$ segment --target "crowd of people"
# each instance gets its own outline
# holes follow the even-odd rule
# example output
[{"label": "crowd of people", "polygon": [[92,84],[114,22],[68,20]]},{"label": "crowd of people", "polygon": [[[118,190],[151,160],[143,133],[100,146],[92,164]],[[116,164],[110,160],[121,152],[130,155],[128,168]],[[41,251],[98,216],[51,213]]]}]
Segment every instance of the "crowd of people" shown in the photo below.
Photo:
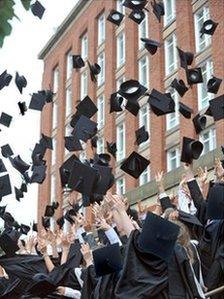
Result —
[{"label": "crowd of people", "polygon": [[0,258],[0,298],[106,298],[130,298],[137,299],[146,298],[157,299],[168,298],[175,299],[206,298],[219,299],[224,298],[224,294],[222,290],[210,296],[209,292],[220,287],[224,284],[224,221],[221,217],[214,219],[215,214],[224,212],[224,169],[220,160],[216,158],[214,168],[215,180],[208,180],[208,169],[199,168],[195,179],[192,164],[184,164],[185,171],[181,179],[177,194],[167,194],[165,190],[163,172],[158,172],[155,177],[158,188],[158,198],[155,204],[146,204],[139,202],[136,209],[131,208],[128,201],[125,197],[107,192],[102,201],[92,205],[93,223],[89,221],[77,207],[77,203],[70,211],[70,222],[67,233],[59,222],[54,230],[49,227],[29,234],[26,239],[19,239],[18,244],[19,250],[10,256],[4,255]]}]

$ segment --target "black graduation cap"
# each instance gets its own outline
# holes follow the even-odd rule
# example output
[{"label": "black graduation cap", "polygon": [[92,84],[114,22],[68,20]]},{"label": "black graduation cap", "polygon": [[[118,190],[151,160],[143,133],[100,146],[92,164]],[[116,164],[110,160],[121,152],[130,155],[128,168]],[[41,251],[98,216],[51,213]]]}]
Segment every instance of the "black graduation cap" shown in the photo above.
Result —
[{"label": "black graduation cap", "polygon": [[23,234],[27,235],[30,230],[30,226],[23,224],[21,224],[20,227],[20,233]]},{"label": "black graduation cap", "polygon": [[63,227],[65,221],[64,220],[64,216],[61,217],[56,220],[56,222],[60,229]]},{"label": "black graduation cap", "polygon": [[20,113],[23,115],[25,115],[25,113],[27,110],[26,102],[25,101],[23,102],[18,102],[18,106],[20,110]]},{"label": "black graduation cap", "polygon": [[57,287],[50,279],[46,274],[41,274],[39,273],[38,275],[37,273],[33,279],[34,281],[29,289],[28,288],[28,293],[32,295],[34,299],[35,298],[37,297],[40,298],[45,298],[49,295],[56,291]]},{"label": "black graduation cap", "polygon": [[209,19],[210,20],[206,20],[203,24],[201,30],[200,28],[201,38],[204,34],[213,35],[215,31],[217,26],[218,26],[218,23],[214,22],[213,20]]},{"label": "black graduation cap", "polygon": [[164,5],[162,1],[156,2],[156,0],[153,0],[153,2],[151,2],[151,4],[153,8],[153,12],[156,17],[160,23],[161,20],[161,17],[165,15],[165,12]]},{"label": "black graduation cap", "polygon": [[91,195],[97,176],[97,171],[93,168],[80,162],[81,161],[74,161],[73,168],[69,177],[68,183],[68,187],[71,189],[86,195]]},{"label": "black graduation cap", "polygon": [[166,220],[159,216],[150,212],[149,211],[143,225],[142,231],[139,237],[138,242],[139,246],[143,252],[149,253],[162,259],[162,260],[169,261],[172,255],[175,244],[178,237],[179,231],[179,226],[171,222]]},{"label": "black graduation cap", "polygon": [[5,226],[9,227],[13,227],[14,223],[15,223],[15,219],[14,218],[9,212],[5,212],[1,217],[5,223]]},{"label": "black graduation cap", "polygon": [[123,110],[121,106],[123,102],[123,98],[116,93],[112,93],[110,99],[110,113],[115,112],[121,112]]},{"label": "black graduation cap", "polygon": [[12,116],[9,115],[3,112],[2,113],[0,117],[0,124],[5,125],[3,126],[9,127],[11,123],[12,119]]},{"label": "black graduation cap", "polygon": [[83,115],[81,115],[72,133],[72,135],[81,140],[85,142],[87,142],[87,140],[92,138],[97,132],[97,123],[93,121],[92,121],[87,117]]},{"label": "black graduation cap", "polygon": [[40,19],[42,19],[43,15],[45,11],[45,9],[43,5],[38,1],[35,2],[35,3],[31,5],[31,10],[34,16],[36,16]]},{"label": "black graduation cap", "polygon": [[10,179],[8,173],[7,175],[1,176],[0,179],[0,200],[3,197],[8,195],[12,193]]},{"label": "black graduation cap", "polygon": [[46,93],[42,91],[38,91],[40,92],[34,93],[32,95],[31,100],[29,105],[29,109],[38,110],[38,111],[42,111],[44,106],[46,102]]},{"label": "black graduation cap", "polygon": [[7,145],[1,146],[1,152],[3,157],[7,158],[13,155],[14,154],[9,144],[5,144]]},{"label": "black graduation cap", "polygon": [[53,206],[51,205],[47,205],[45,209],[45,213],[44,216],[47,217],[53,217],[54,216],[55,210]]},{"label": "black graduation cap", "polygon": [[26,162],[21,159],[20,155],[17,156],[13,158],[9,157],[11,163],[14,168],[22,174],[26,172],[30,167],[30,165],[26,163]]},{"label": "black graduation cap", "polygon": [[135,23],[140,24],[141,24],[141,23],[145,18],[145,14],[143,10],[135,9],[130,13],[129,18],[132,19]]},{"label": "black graduation cap", "polygon": [[105,195],[108,190],[111,186],[111,182],[113,181],[114,183],[114,177],[112,173],[112,168],[105,166],[99,165],[95,165],[92,167],[97,170],[99,177],[96,184],[94,188],[94,193],[98,194],[102,194]]},{"label": "black graduation cap", "polygon": [[64,219],[68,221],[70,224],[74,224],[75,222],[74,218],[72,217],[76,216],[77,213],[72,209],[71,209],[67,211],[64,217]]},{"label": "black graduation cap", "polygon": [[188,84],[191,85],[201,83],[203,82],[203,78],[201,69],[200,67],[198,68],[186,69],[186,73],[187,79]]},{"label": "black graduation cap", "polygon": [[222,81],[223,80],[214,76],[208,80],[207,85],[207,92],[208,92],[212,93],[217,94]]},{"label": "black graduation cap", "polygon": [[42,90],[41,92],[45,97],[45,102],[48,103],[52,102],[53,100],[53,98],[55,94],[54,95],[53,91],[49,90]]},{"label": "black graduation cap", "polygon": [[148,140],[149,136],[148,132],[145,130],[145,126],[142,126],[142,127],[135,131],[136,139],[136,143],[139,145],[144,142]]},{"label": "black graduation cap", "polygon": [[141,41],[144,42],[144,45],[148,52],[152,55],[154,55],[157,51],[158,47],[161,47],[161,43],[160,43],[157,41],[151,39],[145,38],[141,38]]},{"label": "black graduation cap", "polygon": [[177,48],[180,60],[180,64],[182,68],[186,69],[186,67],[192,64],[194,58],[194,54],[190,52],[185,52],[178,47]]},{"label": "black graduation cap", "polygon": [[45,154],[46,150],[46,147],[38,143],[36,143],[34,149],[33,149],[31,157],[33,162],[33,165],[37,166],[45,164],[44,163],[44,162],[43,158]]},{"label": "black graduation cap", "polygon": [[20,235],[16,230],[10,229],[8,229],[4,231],[3,232],[0,236],[0,246],[5,253],[8,257],[11,257],[15,255],[15,252],[19,250],[18,244],[18,240],[20,236]]},{"label": "black graduation cap", "polygon": [[175,112],[175,103],[173,99],[172,98],[170,93],[166,93],[164,94],[160,92],[155,89],[154,88],[149,96],[149,97],[148,101],[152,110],[157,116],[164,115],[170,113]]},{"label": "black graduation cap", "polygon": [[105,153],[101,153],[101,154],[98,155],[98,154],[95,155],[94,160],[94,164],[98,164],[104,166],[109,166],[110,160],[111,160],[111,156],[109,154]]},{"label": "black graduation cap", "polygon": [[132,114],[135,116],[137,116],[140,109],[140,106],[138,102],[136,101],[127,101],[125,108],[127,110]]},{"label": "black graduation cap", "polygon": [[192,109],[183,103],[181,102],[179,102],[179,111],[185,118],[190,119],[191,117],[192,112],[193,114],[193,109]]},{"label": "black graduation cap", "polygon": [[182,146],[181,162],[191,163],[194,158],[195,160],[199,158],[203,150],[203,145],[200,141],[192,139],[187,137],[183,137]]},{"label": "black graduation cap", "polygon": [[98,110],[96,106],[92,100],[91,100],[89,96],[86,96],[76,107],[77,110],[80,115],[83,115],[89,118],[90,118],[95,115]]},{"label": "black graduation cap", "polygon": [[209,107],[212,115],[213,116],[215,121],[217,121],[221,119],[224,119],[224,95],[219,96],[209,101],[210,105]]},{"label": "black graduation cap", "polygon": [[114,158],[116,158],[116,154],[117,150],[116,142],[110,142],[112,143],[107,142],[107,151],[112,155],[113,155]]},{"label": "black graduation cap", "polygon": [[171,87],[173,87],[178,93],[181,97],[185,95],[184,94],[188,91],[187,85],[186,87],[185,82],[181,79],[179,80],[175,78],[171,83]]},{"label": "black graduation cap", "polygon": [[42,184],[45,179],[46,175],[46,171],[47,167],[46,165],[41,165],[39,166],[33,166],[33,172],[31,177],[30,180],[31,183],[35,183]]},{"label": "black graduation cap", "polygon": [[0,173],[7,172],[7,170],[2,159],[0,159]]},{"label": "black graduation cap", "polygon": [[118,92],[120,95],[128,100],[130,100],[134,101],[138,99],[142,96],[144,95],[147,90],[144,86],[139,83],[139,81],[135,80],[130,80],[123,82],[120,86],[120,88]]},{"label": "black graduation cap", "polygon": [[207,216],[207,219],[224,219],[224,185],[217,183],[219,184],[214,184],[214,186],[209,189],[208,196]]},{"label": "black graduation cap", "polygon": [[80,140],[74,136],[66,136],[65,138],[64,136],[65,144],[65,148],[69,151],[78,151],[83,150]]},{"label": "black graduation cap", "polygon": [[137,153],[138,152],[133,151],[131,155],[123,162],[120,168],[125,172],[137,179],[141,174],[147,167],[150,163],[150,161],[146,159]]},{"label": "black graduation cap", "polygon": [[112,273],[118,272],[122,270],[122,258],[119,245],[118,243],[114,243],[116,244],[109,245],[105,247],[97,249],[93,251],[93,255],[94,265],[97,278],[98,277],[106,275]]},{"label": "black graduation cap", "polygon": [[70,123],[70,126],[74,128],[76,125],[81,115],[78,111],[76,113],[72,115]]},{"label": "black graduation cap", "polygon": [[42,217],[42,226],[46,229],[50,227],[50,217]]},{"label": "black graduation cap", "polygon": [[75,161],[79,161],[78,156],[77,158],[74,154],[66,160],[61,166],[59,169],[61,182],[62,187],[65,187],[68,182],[71,172],[74,167],[74,163]]},{"label": "black graduation cap", "polygon": [[167,196],[160,198],[160,203],[162,210],[163,213],[166,209],[170,208],[174,208],[174,206],[171,202],[170,198]]},{"label": "black graduation cap", "polygon": [[113,9],[110,12],[110,13],[107,18],[107,20],[118,26],[119,26],[122,21],[124,17],[125,16],[121,13]]},{"label": "black graduation cap", "polygon": [[38,227],[37,223],[33,222],[32,226],[32,230],[36,232],[38,232]]},{"label": "black graduation cap", "polygon": [[8,74],[6,69],[0,76],[0,90],[4,88],[4,87],[9,85],[12,79],[12,75]]},{"label": "black graduation cap", "polygon": [[22,192],[27,192],[27,184],[26,183],[22,183],[20,189]]},{"label": "black graduation cap", "polygon": [[47,136],[42,133],[41,135],[42,137],[40,140],[39,144],[40,142],[40,146],[41,145],[51,150],[53,150],[53,147],[52,138]]},{"label": "black graduation cap", "polygon": [[87,61],[90,71],[91,80],[94,82],[96,82],[97,81],[96,76],[100,73],[101,69],[101,66],[100,68],[99,64],[96,63],[92,64],[87,60]]},{"label": "black graduation cap", "polygon": [[16,196],[16,200],[20,202],[20,199],[24,197],[23,192],[19,189],[16,187],[14,187],[15,195]]},{"label": "black graduation cap", "polygon": [[73,55],[72,58],[73,64],[73,68],[78,69],[79,69],[85,66],[85,63],[82,58],[81,55]]},{"label": "black graduation cap", "polygon": [[98,136],[93,136],[95,137],[91,138],[91,148],[94,149],[92,148],[97,148],[97,146]]},{"label": "black graduation cap", "polygon": [[207,119],[205,115],[203,115],[197,114],[193,119],[194,129],[195,127],[196,134],[198,134],[205,129],[207,121]]},{"label": "black graduation cap", "polygon": [[6,208],[6,206],[0,206],[0,217],[2,218],[5,212]]},{"label": "black graduation cap", "polygon": [[179,210],[178,211],[179,216],[178,218],[179,220],[188,226],[190,223],[190,225],[203,226],[196,216],[192,214],[184,212],[185,211]]},{"label": "black graduation cap", "polygon": [[18,72],[16,72],[16,76],[15,81],[17,87],[21,94],[22,94],[23,88],[25,88],[27,86],[27,82],[26,78],[22,75],[20,76]]},{"label": "black graduation cap", "polygon": [[135,9],[140,10],[144,9],[147,3],[147,0],[125,0],[123,4],[123,6],[127,7],[128,8],[133,10]]}]

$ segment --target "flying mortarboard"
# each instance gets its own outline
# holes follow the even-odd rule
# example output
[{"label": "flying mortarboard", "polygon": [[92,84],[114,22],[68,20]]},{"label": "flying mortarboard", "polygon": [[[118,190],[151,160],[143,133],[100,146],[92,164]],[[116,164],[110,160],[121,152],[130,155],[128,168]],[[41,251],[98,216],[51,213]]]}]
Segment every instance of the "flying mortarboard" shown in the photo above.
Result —
[{"label": "flying mortarboard", "polygon": [[153,1],[152,3],[151,1],[151,4],[153,8],[153,12],[156,17],[160,23],[161,20],[161,17],[165,15],[165,11],[163,2],[161,1],[157,2],[154,0]]},{"label": "flying mortarboard", "polygon": [[18,102],[18,106],[20,111],[20,114],[25,115],[25,113],[27,110],[26,102]]},{"label": "flying mortarboard", "polygon": [[175,112],[175,103],[170,94],[171,93],[166,93],[164,94],[154,89],[153,89],[149,97],[148,101],[152,110],[157,116],[164,115],[170,113]]},{"label": "flying mortarboard", "polygon": [[111,160],[111,156],[109,154],[105,153],[102,153],[98,155],[97,153],[94,157],[94,164],[96,164],[104,166],[109,166],[109,164]]},{"label": "flying mortarboard", "polygon": [[222,81],[223,80],[214,76],[212,78],[208,80],[207,85],[207,92],[208,92],[212,93],[217,94]]},{"label": "flying mortarboard", "polygon": [[7,170],[4,164],[2,159],[0,159],[0,173],[7,172]]},{"label": "flying mortarboard", "polygon": [[20,202],[20,199],[24,197],[23,192],[19,189],[16,187],[14,187],[15,195],[16,196],[16,200]]},{"label": "flying mortarboard", "polygon": [[85,63],[82,58],[81,55],[73,55],[72,58],[73,64],[73,68],[78,69],[79,69],[85,66]]},{"label": "flying mortarboard", "polygon": [[123,162],[120,168],[125,172],[137,179],[141,174],[147,167],[150,163],[150,161],[145,158],[137,153],[133,151],[131,155]]},{"label": "flying mortarboard", "polygon": [[61,217],[56,220],[56,222],[60,229],[63,227],[64,223],[64,216]]},{"label": "flying mortarboard", "polygon": [[210,105],[209,107],[212,115],[215,121],[217,121],[223,119],[224,119],[224,95],[222,95],[220,96],[215,98],[209,101]]},{"label": "flying mortarboard", "polygon": [[30,167],[30,165],[26,163],[26,162],[21,159],[20,155],[17,156],[13,158],[9,157],[9,159],[13,167],[22,174],[26,172]]},{"label": "flying mortarboard", "polygon": [[87,140],[92,138],[97,132],[97,123],[93,121],[91,121],[88,117],[81,115],[72,133],[72,135],[81,140],[85,142],[87,142]]},{"label": "flying mortarboard", "polygon": [[182,162],[191,163],[194,158],[195,160],[199,158],[203,150],[203,145],[200,141],[192,139],[187,137],[183,137],[182,146],[181,160]]},{"label": "flying mortarboard", "polygon": [[74,165],[75,161],[79,161],[78,156],[77,158],[74,154],[66,160],[60,167],[59,170],[61,182],[61,186],[64,187],[68,184],[68,182],[71,172],[74,167]]},{"label": "flying mortarboard", "polygon": [[[31,157],[34,165],[41,165],[43,164],[43,160],[42,160],[44,156],[46,151],[46,147],[40,144],[41,143],[36,143],[34,149],[33,149]],[[41,163],[36,163],[39,162]]]},{"label": "flying mortarboard", "polygon": [[203,226],[196,216],[192,214],[184,212],[185,211],[179,210],[178,211],[179,216],[178,218],[179,220],[188,226],[190,223],[190,225]]},{"label": "flying mortarboard", "polygon": [[113,155],[114,158],[116,158],[116,154],[117,150],[116,142],[110,142],[112,143],[107,142],[107,151],[112,155]]},{"label": "flying mortarboard", "polygon": [[135,116],[137,116],[140,109],[140,106],[138,102],[136,101],[127,101],[125,108],[127,110],[132,114]]},{"label": "flying mortarboard", "polygon": [[170,197],[166,196],[159,199],[160,200],[160,204],[162,209],[163,214],[165,210],[169,208],[174,208],[174,206],[171,202]]},{"label": "flying mortarboard", "polygon": [[161,47],[161,43],[160,43],[157,41],[151,39],[145,38],[141,38],[141,41],[144,42],[144,45],[148,52],[152,55],[154,55],[157,51],[158,47]]},{"label": "flying mortarboard", "polygon": [[30,226],[23,224],[21,224],[20,227],[20,233],[23,234],[27,235],[30,230]]},{"label": "flying mortarboard", "polygon": [[130,13],[129,18],[132,19],[135,23],[140,24],[141,24],[141,23],[145,18],[145,14],[143,10],[135,9]]},{"label": "flying mortarboard", "polygon": [[55,210],[53,206],[51,205],[47,205],[45,209],[45,212],[44,217],[53,217],[55,212]]},{"label": "flying mortarboard", "polygon": [[201,38],[204,34],[213,35],[218,25],[219,24],[213,21],[214,20],[208,19],[210,20],[206,20],[203,24],[201,30],[200,28]]},{"label": "flying mortarboard", "polygon": [[42,226],[46,229],[50,227],[50,218],[48,217],[42,217]]},{"label": "flying mortarboard", "polygon": [[118,26],[119,26],[122,21],[124,17],[125,16],[121,13],[113,9],[110,12],[110,13],[107,18],[107,20]]},{"label": "flying mortarboard", "polygon": [[80,140],[74,136],[66,136],[67,137],[64,137],[65,143],[65,147],[68,151],[72,152],[70,151],[78,151],[83,150]]},{"label": "flying mortarboard", "polygon": [[42,184],[46,177],[46,172],[47,166],[45,165],[42,165],[38,166],[33,166],[33,172],[31,177],[30,180],[31,183],[35,183]]},{"label": "flying mortarboard", "polygon": [[9,144],[5,144],[7,145],[1,146],[1,152],[3,157],[7,158],[13,155],[14,154]]},{"label": "flying mortarboard", "polygon": [[173,87],[178,93],[182,98],[184,95],[188,90],[187,85],[186,87],[185,83],[182,79],[178,80],[175,78],[171,83],[171,87]]},{"label": "flying mortarboard", "polygon": [[37,93],[33,93],[31,99],[29,106],[29,109],[38,110],[38,111],[42,111],[44,106],[46,102],[46,100],[45,95],[44,95],[39,92]]},{"label": "flying mortarboard", "polygon": [[147,3],[147,0],[125,0],[123,4],[123,6],[127,7],[128,8],[133,10],[136,9],[140,10],[144,9]]},{"label": "flying mortarboard", "polygon": [[98,165],[94,165],[94,169],[96,169],[98,173],[99,177],[96,184],[95,185],[94,189],[94,193],[99,194],[103,194],[104,196],[110,187],[111,189],[111,183],[112,185],[114,181],[114,177],[112,173],[112,168],[105,166]]},{"label": "flying mortarboard", "polygon": [[2,218],[5,212],[6,208],[6,206],[0,206],[0,217]]},{"label": "flying mortarboard", "polygon": [[187,79],[188,84],[191,85],[201,83],[203,82],[203,78],[201,69],[200,67],[198,68],[186,69],[186,73]]},{"label": "flying mortarboard", "polygon": [[205,129],[207,121],[207,119],[205,115],[203,115],[197,114],[193,119],[194,129],[195,127],[196,134],[198,134]]},{"label": "flying mortarboard", "polygon": [[23,88],[25,88],[27,86],[27,82],[26,78],[22,75],[21,77],[18,73],[19,72],[16,72],[16,76],[15,81],[17,87],[21,94],[22,94]]},{"label": "flying mortarboard", "polygon": [[26,183],[22,183],[20,189],[21,191],[26,193],[27,191],[27,184]]},{"label": "flying mortarboard", "polygon": [[142,127],[135,131],[136,138],[136,142],[139,146],[142,143],[147,141],[149,137],[149,135],[147,131],[145,130],[145,126],[142,126]]},{"label": "flying mortarboard", "polygon": [[96,106],[92,100],[91,100],[89,96],[86,96],[76,107],[77,110],[79,114],[86,116],[86,117],[90,118],[95,115],[98,110]]},{"label": "flying mortarboard", "polygon": [[182,68],[186,69],[186,67],[192,64],[194,58],[194,54],[190,52],[185,52],[178,47],[177,48],[180,60],[180,64]]},{"label": "flying mortarboard", "polygon": [[72,115],[70,123],[70,126],[74,128],[76,125],[81,115],[78,111],[76,113]]},{"label": "flying mortarboard", "polygon": [[52,138],[47,136],[42,133],[41,136],[42,134],[42,138],[40,140],[39,144],[45,147],[46,148],[51,149],[49,150],[53,150],[53,147]]},{"label": "flying mortarboard", "polygon": [[3,220],[5,224],[5,227],[13,227],[14,223],[15,223],[15,219],[14,218],[9,212],[5,212],[1,217]]},{"label": "flying mortarboard", "polygon": [[138,99],[142,96],[144,95],[147,90],[147,88],[146,88],[142,85],[136,80],[130,80],[123,82],[120,86],[120,88],[118,92],[120,95],[128,100],[132,100],[133,101]]},{"label": "flying mortarboard", "polygon": [[193,114],[193,109],[192,109],[183,103],[181,102],[179,102],[179,111],[185,118],[190,119],[191,117],[192,112]]},{"label": "flying mortarboard", "polygon": [[43,15],[45,11],[45,9],[43,5],[38,1],[35,2],[35,3],[31,5],[31,10],[34,16],[36,16],[40,19],[42,19]]},{"label": "flying mortarboard", "polygon": [[5,125],[3,126],[9,127],[11,123],[12,119],[12,116],[9,115],[3,112],[2,113],[0,117],[0,124]]},{"label": "flying mortarboard", "polygon": [[99,65],[99,64],[96,63],[92,64],[87,60],[87,61],[90,71],[91,80],[94,82],[96,82],[97,81],[96,76],[100,74],[101,68]]},{"label": "flying mortarboard", "polygon": [[50,90],[42,90],[41,93],[45,95],[45,102],[48,103],[49,103],[53,101],[54,93]]},{"label": "flying mortarboard", "polygon": [[4,252],[5,252],[6,256],[11,257],[15,255],[16,251],[20,250],[19,249],[18,245],[17,245],[20,234],[15,230],[12,229],[8,230],[8,229],[4,231],[3,232],[0,237],[0,246]]},{"label": "flying mortarboard", "polygon": [[37,223],[33,222],[32,229],[33,231],[38,232],[38,227]]},{"label": "flying mortarboard", "polygon": [[110,113],[115,112],[121,112],[123,110],[121,106],[123,102],[123,98],[116,93],[112,93],[110,99]]},{"label": "flying mortarboard", "polygon": [[1,75],[0,73],[0,90],[4,88],[4,87],[9,85],[12,79],[12,75],[8,74],[6,69]]}]

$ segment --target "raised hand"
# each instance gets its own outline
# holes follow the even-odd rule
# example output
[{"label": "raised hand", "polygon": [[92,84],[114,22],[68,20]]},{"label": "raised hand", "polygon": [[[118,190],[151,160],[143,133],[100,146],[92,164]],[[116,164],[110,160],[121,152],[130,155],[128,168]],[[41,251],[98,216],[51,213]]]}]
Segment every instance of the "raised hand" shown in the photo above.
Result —
[{"label": "raised hand", "polygon": [[104,218],[97,218],[96,221],[96,227],[99,229],[101,229],[105,231],[109,230],[111,227]]},{"label": "raised hand", "polygon": [[207,167],[204,168],[204,169],[201,167],[199,167],[197,172],[198,174],[198,178],[201,184],[205,184],[207,183],[207,179],[208,175]]},{"label": "raised hand", "polygon": [[155,176],[155,179],[160,193],[163,193],[165,191],[164,186],[164,184],[163,171],[159,171],[161,172],[157,172]]},{"label": "raised hand", "polygon": [[85,243],[81,245],[81,252],[86,263],[86,265],[87,267],[93,263],[92,251],[91,250],[89,244]]}]

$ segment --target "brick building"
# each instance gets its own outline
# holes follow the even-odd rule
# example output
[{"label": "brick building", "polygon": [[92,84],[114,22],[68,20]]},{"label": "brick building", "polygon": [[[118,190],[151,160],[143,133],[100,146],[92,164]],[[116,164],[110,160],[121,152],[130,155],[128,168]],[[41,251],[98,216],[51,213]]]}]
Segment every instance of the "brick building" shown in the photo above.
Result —
[{"label": "brick building", "polygon": [[[164,92],[169,90],[177,103],[179,99],[178,94],[169,85],[174,78],[182,78],[186,82],[185,72],[179,65],[179,59],[176,48],[177,44],[181,49],[195,53],[194,66],[201,66],[205,83],[194,86],[181,98],[182,102],[193,108],[195,115],[199,111],[204,112],[208,106],[209,101],[214,95],[206,92],[206,83],[213,73],[217,78],[224,78],[224,44],[223,40],[224,32],[224,2],[220,0],[164,0],[166,14],[160,24],[152,12],[150,0],[148,6],[149,10],[146,14],[146,18],[139,26],[128,17],[130,10],[122,6],[122,1],[108,0],[80,0],[49,41],[39,55],[44,62],[43,88],[53,87],[55,94],[53,105],[46,105],[42,113],[41,130],[44,134],[53,136],[54,152],[48,151],[46,155],[48,167],[47,177],[44,182],[39,188],[39,217],[44,213],[45,205],[56,199],[66,208],[68,196],[75,198],[77,194],[73,193],[69,195],[61,190],[58,168],[71,154],[64,149],[64,136],[68,134],[71,129],[69,122],[77,104],[87,94],[98,105],[98,112],[94,120],[98,121],[99,137],[97,151],[102,153],[106,146],[106,141],[117,141],[118,152],[116,160],[112,158],[116,182],[113,188],[119,193],[127,193],[132,204],[141,199],[153,200],[157,192],[154,179],[155,172],[163,169],[166,173],[165,182],[167,189],[175,189],[178,184],[182,170],[180,163],[181,140],[183,136],[198,138],[204,143],[204,152],[200,159],[195,163],[195,168],[199,165],[208,165],[209,170],[212,170],[215,155],[219,155],[219,146],[224,143],[224,121],[214,123],[213,118],[208,118],[206,129],[198,137],[195,133],[192,122],[184,118],[177,112],[158,118],[150,109],[147,96],[140,98],[140,104],[141,108],[136,118],[126,110],[119,113],[109,113],[109,100],[111,93],[115,92],[123,80],[136,79],[150,90],[154,88]],[[138,181],[121,171],[119,167],[122,160],[130,154],[134,149],[152,162]],[[91,80],[87,64],[80,71],[72,70],[71,54],[81,54],[82,58],[99,63],[102,70],[95,85]],[[164,44],[153,57],[149,54],[140,40],[141,37],[148,37]],[[219,24],[213,36],[204,35],[201,39],[199,31],[204,21],[210,17]],[[148,141],[138,147],[135,144],[135,136],[134,131],[143,125],[147,127],[150,136]],[[119,28],[106,20],[111,9],[115,9],[126,14]],[[80,159],[91,156],[91,149],[89,143],[79,155]],[[224,84],[222,84],[217,95],[224,94]]]}]

